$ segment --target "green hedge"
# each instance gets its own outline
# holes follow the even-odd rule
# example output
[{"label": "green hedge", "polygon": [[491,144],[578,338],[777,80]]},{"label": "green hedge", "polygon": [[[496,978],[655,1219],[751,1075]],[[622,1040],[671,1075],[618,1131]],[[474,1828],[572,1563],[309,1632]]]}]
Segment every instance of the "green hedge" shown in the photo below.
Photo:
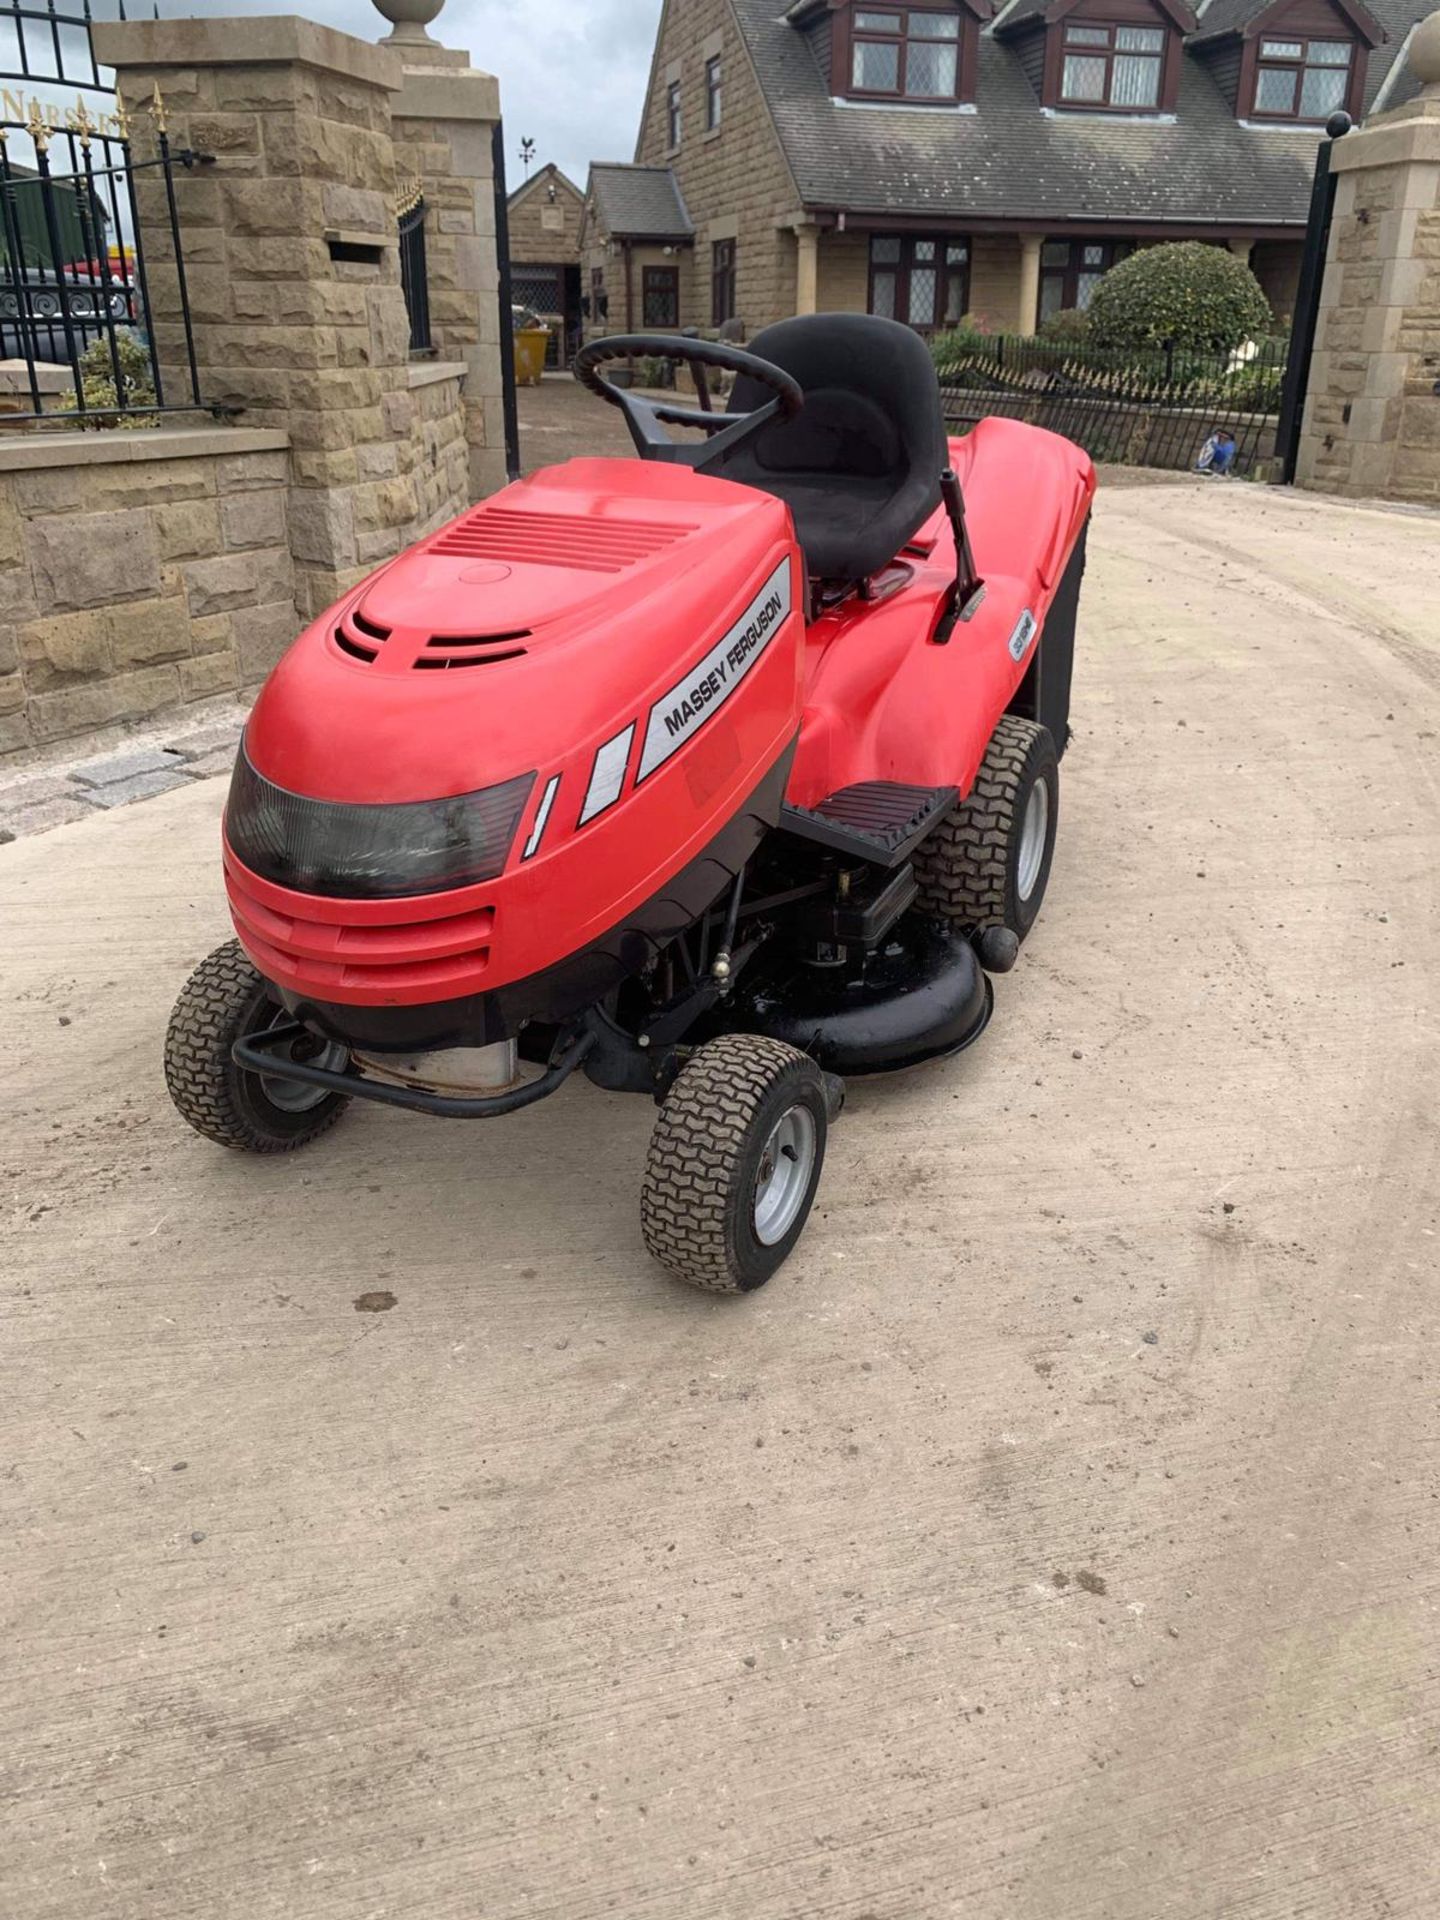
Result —
[{"label": "green hedge", "polygon": [[1102,347],[1131,348],[1169,343],[1177,348],[1228,350],[1248,339],[1273,332],[1275,322],[1259,283],[1244,262],[1226,249],[1197,242],[1179,242],[1143,249],[1110,269],[1096,287],[1087,312],[1087,339]]}]

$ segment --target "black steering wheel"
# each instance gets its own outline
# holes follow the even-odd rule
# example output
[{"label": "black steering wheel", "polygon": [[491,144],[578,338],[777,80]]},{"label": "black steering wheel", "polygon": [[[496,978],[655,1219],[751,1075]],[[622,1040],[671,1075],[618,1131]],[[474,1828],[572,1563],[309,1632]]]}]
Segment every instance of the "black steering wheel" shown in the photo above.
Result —
[{"label": "black steering wheel", "polygon": [[[804,390],[793,376],[775,364],[735,347],[684,336],[639,334],[609,337],[583,346],[573,361],[575,377],[590,391],[622,410],[639,458],[682,464],[698,469],[715,462],[778,416],[792,420],[804,405]],[[598,370],[610,361],[661,357],[690,367],[700,405],[692,407],[656,401],[614,384]],[[750,376],[773,391],[775,398],[750,412],[733,413],[714,410],[706,378],[707,367]],[[676,442],[663,430],[666,423],[700,429],[710,437],[702,442]]]}]

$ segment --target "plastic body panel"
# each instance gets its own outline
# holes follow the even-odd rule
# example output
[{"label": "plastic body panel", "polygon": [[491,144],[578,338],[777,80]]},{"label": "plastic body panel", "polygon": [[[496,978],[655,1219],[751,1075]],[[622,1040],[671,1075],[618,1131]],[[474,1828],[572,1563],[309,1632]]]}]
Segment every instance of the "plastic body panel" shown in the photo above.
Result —
[{"label": "plastic body panel", "polygon": [[[362,1007],[433,1000],[493,989],[554,966],[639,911],[706,850],[792,743],[800,722],[804,586],[786,509],[766,495],[676,468],[634,461],[580,460],[515,484],[479,512],[525,512],[544,539],[500,521],[489,545],[508,539],[523,557],[505,561],[435,551],[449,529],[402,556],[304,632],[267,681],[246,729],[246,753],[269,781],[322,800],[378,804],[464,793],[532,771],[537,775],[502,876],[479,885],[402,899],[354,901],[297,893],[248,872],[226,847],[227,885],[237,934],[266,977],[293,994]],[[512,634],[523,628],[523,655],[439,672],[414,667],[433,635]],[[385,637],[371,661],[352,659],[334,641],[351,611]],[[690,677],[738,626],[739,636],[707,670],[704,703],[668,738],[664,723],[695,690]],[[640,523],[673,535],[635,559]],[[569,547],[584,565],[547,564],[531,554]],[[606,523],[623,522],[607,567]],[[659,731],[661,760],[646,764],[653,726]],[[752,644],[739,660],[726,659],[749,635]]]},{"label": "plastic body panel", "polygon": [[[801,739],[787,800],[810,807],[841,788],[876,780],[969,791],[995,725],[1023,682],[1072,549],[1085,525],[1095,485],[1092,463],[1071,441],[1018,422],[993,417],[949,445],[965,498],[970,539],[986,593],[973,619],[958,623],[945,646],[930,644],[955,572],[954,541],[940,509],[902,556],[915,568],[909,584],[877,604],[853,598],[815,622],[807,634],[805,699]],[[1033,626],[1020,652],[1012,651],[1027,615]]]},{"label": "plastic body panel", "polygon": [[913,574],[886,599],[853,598],[804,626],[805,584],[787,510],[768,494],[672,466],[628,460],[577,460],[515,484],[385,567],[304,632],[267,681],[247,726],[246,752],[270,782],[320,800],[377,805],[459,795],[530,772],[536,776],[502,875],[477,886],[399,899],[357,901],[291,892],[246,871],[226,848],[227,888],[240,941],[288,1002],[384,1009],[462,1000],[499,991],[607,942],[698,861],[786,759],[785,801],[810,808],[838,789],[876,780],[968,791],[996,722],[1020,689],[1095,490],[1090,459],[1067,440],[998,418],[951,444],[986,596],[943,646],[934,637],[956,566],[950,527],[939,511],[901,556]]}]

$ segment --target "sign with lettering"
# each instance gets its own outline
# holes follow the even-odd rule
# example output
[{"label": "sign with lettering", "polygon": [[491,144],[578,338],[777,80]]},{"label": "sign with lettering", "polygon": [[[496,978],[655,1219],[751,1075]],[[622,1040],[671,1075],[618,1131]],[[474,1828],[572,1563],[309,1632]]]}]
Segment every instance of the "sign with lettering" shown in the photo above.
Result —
[{"label": "sign with lettering", "polygon": [[789,613],[792,605],[791,562],[788,556],[777,567],[736,622],[686,674],[650,710],[636,782],[642,781],[689,741],[710,714],[725,703],[761,656]]},{"label": "sign with lettering", "polygon": [[33,128],[38,125],[51,135],[61,132],[84,136],[120,139],[127,137],[125,118],[121,111],[99,112],[91,110],[85,101],[77,98],[75,104],[67,106],[9,87],[0,88],[0,124]]}]

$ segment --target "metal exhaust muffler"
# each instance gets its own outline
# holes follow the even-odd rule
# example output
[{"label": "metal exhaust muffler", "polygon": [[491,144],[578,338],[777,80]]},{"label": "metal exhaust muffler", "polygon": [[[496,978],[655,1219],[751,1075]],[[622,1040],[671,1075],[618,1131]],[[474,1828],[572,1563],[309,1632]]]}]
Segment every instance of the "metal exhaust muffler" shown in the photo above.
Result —
[{"label": "metal exhaust muffler", "polygon": [[453,1048],[410,1055],[356,1053],[354,1057],[369,1077],[450,1097],[505,1092],[522,1083],[516,1040],[511,1039],[480,1047]]}]

